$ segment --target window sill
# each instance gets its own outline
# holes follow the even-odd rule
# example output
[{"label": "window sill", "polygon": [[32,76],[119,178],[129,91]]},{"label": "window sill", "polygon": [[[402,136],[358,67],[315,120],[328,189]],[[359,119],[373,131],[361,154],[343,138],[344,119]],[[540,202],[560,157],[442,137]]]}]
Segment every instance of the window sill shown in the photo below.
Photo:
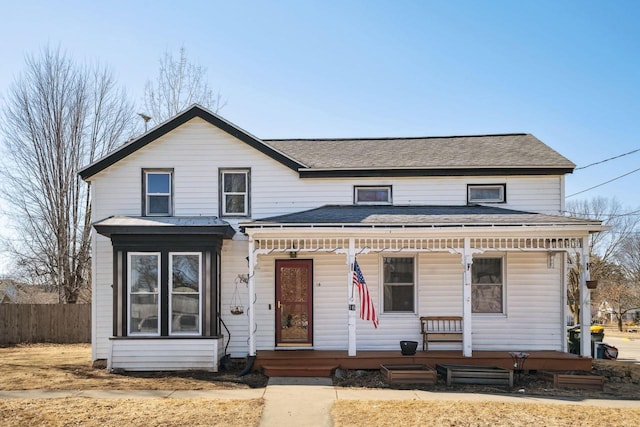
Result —
[{"label": "window sill", "polygon": [[171,336],[131,336],[117,337],[113,336],[108,339],[113,340],[177,340],[183,340],[187,339],[198,340],[216,340],[222,338],[222,336],[207,336],[185,335],[173,335]]}]

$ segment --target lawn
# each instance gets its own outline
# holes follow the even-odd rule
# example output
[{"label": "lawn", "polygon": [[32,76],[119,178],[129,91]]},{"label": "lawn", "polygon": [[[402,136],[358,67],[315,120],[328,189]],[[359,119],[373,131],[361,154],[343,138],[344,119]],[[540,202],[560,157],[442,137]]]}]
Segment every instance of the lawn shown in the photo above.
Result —
[{"label": "lawn", "polygon": [[[229,425],[258,426],[264,405],[263,399],[232,400],[212,399],[161,399],[149,398],[131,399],[52,398],[48,399],[0,399],[0,425],[21,426],[41,425],[56,426],[76,425],[91,426],[143,425]],[[572,405],[487,402],[408,401],[357,401],[341,400],[335,402],[332,411],[335,426],[399,426],[427,425],[486,426],[493,425],[598,426],[611,423],[618,425],[640,425],[640,406],[636,409],[604,408]],[[91,366],[90,345],[51,345],[39,344],[0,348],[0,390],[76,390],[99,389],[134,390],[200,390],[245,388],[264,385],[264,377],[259,374],[237,379],[233,374],[200,373],[127,375],[115,374]],[[618,396],[607,393],[606,398],[629,398],[628,393]],[[632,392],[637,396],[638,384],[627,384]],[[619,364],[608,362],[610,366]]]},{"label": "lawn", "polygon": [[604,425],[629,426],[640,426],[640,409],[605,408],[589,406],[546,404],[490,402],[424,401],[364,401],[342,400],[335,403],[332,410],[332,418],[336,427],[347,426],[351,427],[364,426],[388,427],[433,426],[542,426],[550,427],[571,426],[585,427],[589,426],[600,427]]}]

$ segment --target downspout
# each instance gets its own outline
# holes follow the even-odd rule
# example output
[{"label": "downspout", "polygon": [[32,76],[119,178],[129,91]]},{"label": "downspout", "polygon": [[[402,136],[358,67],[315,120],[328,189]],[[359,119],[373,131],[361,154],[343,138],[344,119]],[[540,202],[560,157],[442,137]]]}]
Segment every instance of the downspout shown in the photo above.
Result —
[{"label": "downspout", "polygon": [[254,278],[255,272],[255,266],[257,263],[257,257],[255,253],[255,243],[252,236],[249,234],[248,255],[248,268],[249,272],[248,277],[248,296],[249,300],[248,305],[248,337],[249,350],[245,368],[236,375],[238,376],[242,376],[246,375],[252,371],[256,357],[256,353],[255,332],[256,328],[255,321],[255,282]]},{"label": "downspout", "polygon": [[256,351],[255,332],[256,328],[255,319],[255,301],[256,297],[255,292],[255,267],[257,263],[257,260],[255,252],[255,243],[251,235],[249,237],[249,243],[248,266],[249,271],[248,282],[248,294],[249,298],[248,309],[249,337],[249,356],[256,357]]}]

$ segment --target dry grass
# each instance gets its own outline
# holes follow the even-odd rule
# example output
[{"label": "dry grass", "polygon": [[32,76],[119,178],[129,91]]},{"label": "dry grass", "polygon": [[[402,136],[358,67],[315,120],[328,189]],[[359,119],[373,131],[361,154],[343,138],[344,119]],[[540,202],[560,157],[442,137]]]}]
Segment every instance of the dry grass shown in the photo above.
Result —
[{"label": "dry grass", "polygon": [[434,425],[441,426],[523,426],[534,425],[551,427],[562,426],[600,426],[608,424],[623,426],[640,426],[640,409],[630,409],[589,407],[573,405],[485,402],[425,401],[354,401],[342,400],[335,403],[332,410],[332,415],[335,426],[381,426],[405,427]]},{"label": "dry grass", "polygon": [[251,385],[264,386],[265,379],[259,374],[253,374],[240,378],[231,373],[186,372],[182,373],[156,373],[119,375],[91,366],[91,350],[89,344],[67,344],[63,345],[47,344],[36,344],[0,348],[0,390],[29,390],[38,389],[59,390],[104,389],[139,390],[200,390],[246,388]]},{"label": "dry grass", "polygon": [[69,398],[65,399],[16,399],[0,400],[0,426],[32,426],[36,425],[57,426],[126,426],[130,425],[159,426],[258,426],[264,403],[261,399],[243,400],[174,399],[112,399]]}]

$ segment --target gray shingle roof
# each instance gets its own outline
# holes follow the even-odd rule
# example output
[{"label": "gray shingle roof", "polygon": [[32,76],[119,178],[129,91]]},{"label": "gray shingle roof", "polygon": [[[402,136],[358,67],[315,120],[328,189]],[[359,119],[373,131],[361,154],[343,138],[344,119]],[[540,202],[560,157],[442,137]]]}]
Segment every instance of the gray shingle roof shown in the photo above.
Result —
[{"label": "gray shingle roof", "polygon": [[560,168],[573,169],[576,165],[530,134],[507,134],[497,135],[408,138],[344,139],[317,139],[263,140],[269,145],[313,169],[426,168]]},{"label": "gray shingle roof", "polygon": [[93,225],[99,234],[109,237],[113,234],[208,234],[221,235],[227,238],[232,238],[235,232],[229,223],[213,216],[183,217],[142,217],[120,216],[112,216],[93,223]]},{"label": "gray shingle roof", "polygon": [[480,226],[493,225],[512,226],[535,225],[578,225],[599,226],[602,222],[579,218],[535,213],[485,206],[378,206],[327,205],[315,209],[284,215],[266,218],[242,224],[243,227],[273,225],[277,226],[288,225],[366,225],[413,226]]}]

